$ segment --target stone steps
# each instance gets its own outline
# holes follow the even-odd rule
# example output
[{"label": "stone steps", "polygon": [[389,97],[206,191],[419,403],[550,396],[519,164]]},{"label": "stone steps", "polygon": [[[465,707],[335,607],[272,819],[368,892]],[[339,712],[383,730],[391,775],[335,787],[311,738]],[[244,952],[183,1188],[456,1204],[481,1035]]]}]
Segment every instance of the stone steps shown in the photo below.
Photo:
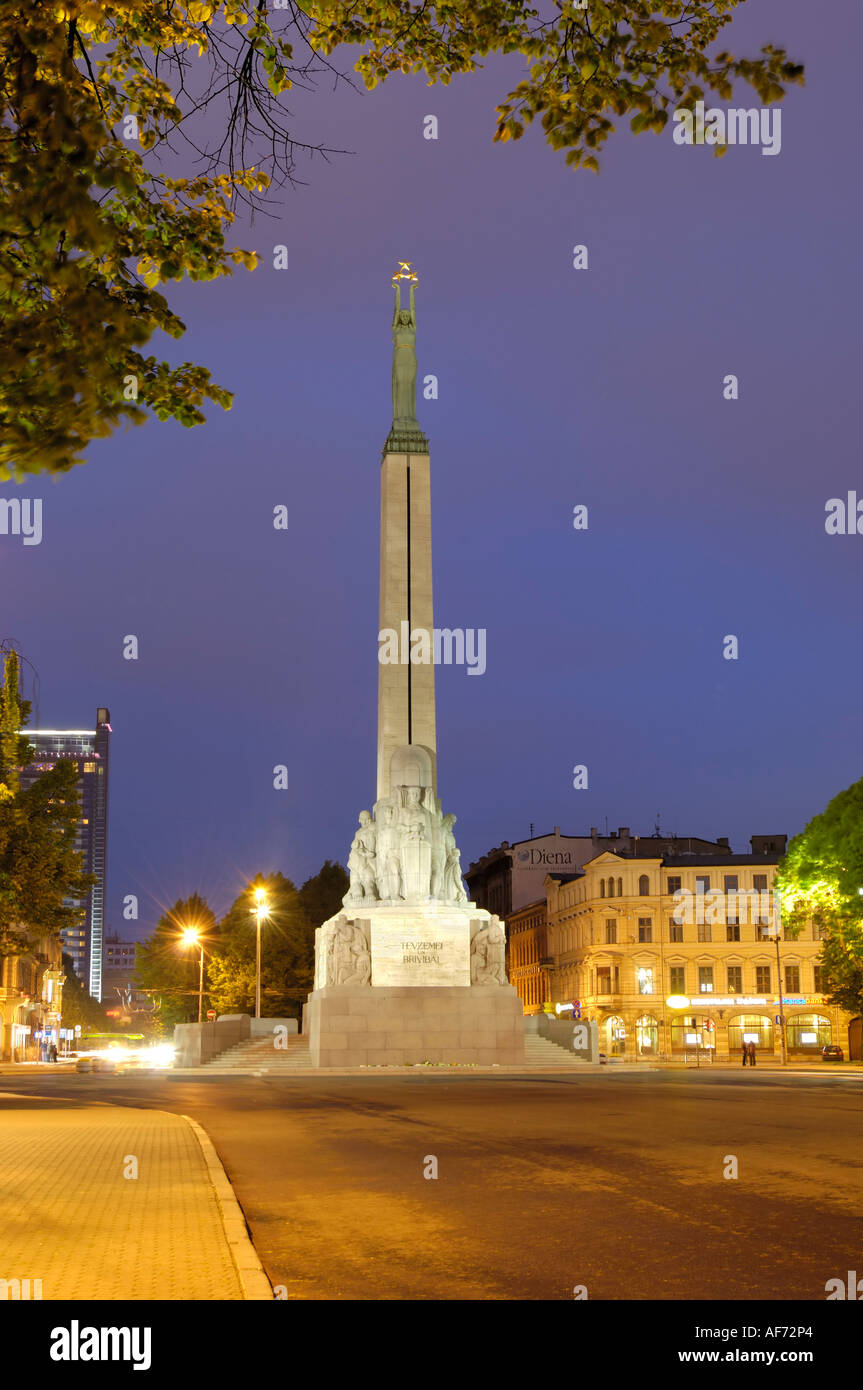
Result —
[{"label": "stone steps", "polygon": [[559,1066],[565,1068],[580,1067],[588,1064],[583,1059],[556,1043],[535,1033],[525,1033],[525,1061],[527,1065]]},{"label": "stone steps", "polygon": [[247,1040],[218,1055],[205,1065],[213,1069],[238,1070],[275,1071],[311,1066],[308,1037],[289,1035],[287,1048],[276,1048],[272,1038],[268,1037]]}]

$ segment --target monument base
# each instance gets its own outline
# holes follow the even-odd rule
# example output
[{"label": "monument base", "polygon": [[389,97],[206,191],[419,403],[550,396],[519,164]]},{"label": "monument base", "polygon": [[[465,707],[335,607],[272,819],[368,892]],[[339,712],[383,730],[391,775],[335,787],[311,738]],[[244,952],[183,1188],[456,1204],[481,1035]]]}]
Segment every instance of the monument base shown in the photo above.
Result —
[{"label": "monument base", "polygon": [[327,985],[310,993],[304,1016],[309,1033],[311,1066],[350,1067],[430,1063],[472,1063],[485,1066],[523,1063],[524,1059],[524,1034],[522,1004],[514,987],[508,985],[488,987],[468,986],[395,986]]}]

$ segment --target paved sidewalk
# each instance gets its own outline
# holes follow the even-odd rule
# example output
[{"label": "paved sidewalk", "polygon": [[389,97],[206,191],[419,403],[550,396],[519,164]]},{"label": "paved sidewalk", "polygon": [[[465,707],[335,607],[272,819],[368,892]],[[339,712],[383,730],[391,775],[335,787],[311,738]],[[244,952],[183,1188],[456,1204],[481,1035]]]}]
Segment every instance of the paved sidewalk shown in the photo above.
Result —
[{"label": "paved sidewalk", "polygon": [[[62,1109],[1,1108],[0,1113],[0,1221],[4,1235],[0,1249],[0,1280],[40,1280],[43,1300],[214,1300],[273,1299],[273,1294],[248,1237],[240,1211],[212,1145],[200,1127],[183,1116],[155,1110],[93,1105]],[[137,1159],[137,1178],[123,1176],[134,1169],[130,1159]]]}]

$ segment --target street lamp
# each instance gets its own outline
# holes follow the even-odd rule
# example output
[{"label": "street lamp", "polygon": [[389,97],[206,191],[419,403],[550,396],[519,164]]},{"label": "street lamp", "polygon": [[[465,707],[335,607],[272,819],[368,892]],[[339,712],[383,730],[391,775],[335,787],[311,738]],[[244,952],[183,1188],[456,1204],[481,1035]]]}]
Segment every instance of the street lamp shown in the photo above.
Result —
[{"label": "street lamp", "polygon": [[787,1065],[786,1033],[783,999],[783,984],[781,976],[780,951],[781,914],[779,896],[774,888],[773,895],[772,926],[768,930],[768,935],[774,935],[776,950],[776,961],[778,996],[780,1038],[781,1044],[781,1062],[783,1066]]},{"label": "street lamp", "polygon": [[204,961],[204,949],[198,928],[191,927],[185,929],[181,939],[184,945],[188,946],[200,944],[199,982],[198,1005],[198,1024],[202,1022],[203,981]]},{"label": "street lamp", "polygon": [[255,1018],[259,1019],[261,1015],[261,927],[262,919],[268,916],[269,908],[266,898],[266,889],[258,887],[254,893],[256,906],[250,910],[256,918],[256,978],[255,1001]]}]

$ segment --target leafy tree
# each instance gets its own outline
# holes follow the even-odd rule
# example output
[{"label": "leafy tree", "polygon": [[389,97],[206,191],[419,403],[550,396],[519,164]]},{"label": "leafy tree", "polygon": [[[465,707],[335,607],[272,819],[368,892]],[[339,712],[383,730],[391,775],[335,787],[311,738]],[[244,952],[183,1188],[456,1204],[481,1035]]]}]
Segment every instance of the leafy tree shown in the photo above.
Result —
[{"label": "leafy tree", "polygon": [[[185,327],[156,286],[185,278],[209,280],[256,264],[255,253],[225,244],[240,200],[257,207],[271,181],[293,180],[296,150],[324,152],[295,138],[284,99],[292,85],[342,77],[329,59],[342,46],[360,47],[352,66],[370,89],[394,72],[425,74],[431,83],[474,71],[486,55],[521,53],[527,72],[496,108],[494,140],[516,139],[538,117],[552,148],[566,151],[567,163],[598,170],[597,152],[623,117],[634,131],[663,131],[673,106],[690,106],[710,92],[729,99],[736,78],[750,85],[762,102],[778,101],[803,72],[772,44],[750,59],[712,50],[741,0],[593,0],[586,10],[561,0],[545,18],[518,0],[463,1],[338,0],[174,0],[6,0],[0,9],[0,478],[69,470],[82,461],[89,442],[153,415],[191,426],[202,422],[207,399],[229,408],[233,397],[191,361],[175,366],[141,351],[158,329],[178,339]],[[220,133],[211,144],[199,121],[208,111]]]},{"label": "leafy tree", "polygon": [[62,959],[65,980],[62,993],[62,1022],[64,1027],[73,1027],[80,1024],[83,1030],[90,1029],[101,1031],[112,1031],[116,1026],[116,1021],[107,1017],[105,1007],[92,997],[76,974],[71,956],[63,952]]},{"label": "leafy tree", "polygon": [[187,898],[178,900],[171,909],[161,916],[151,936],[136,948],[136,985],[153,993],[155,1000],[161,1001],[157,1011],[160,1026],[169,1031],[174,1024],[197,1020],[198,1004],[200,945],[184,945],[182,938],[184,930],[194,927],[199,931],[205,953],[205,1000],[207,996],[207,957],[218,945],[220,935],[215,916],[205,899],[195,893]]},{"label": "leafy tree", "polygon": [[0,956],[27,952],[32,937],[58,936],[63,928],[81,923],[84,908],[67,905],[66,900],[82,901],[96,878],[82,873],[82,856],[75,846],[80,810],[77,763],[63,758],[22,790],[18,770],[33,751],[18,731],[29,717],[29,702],[21,699],[18,692],[18,662],[14,651],[6,656],[0,702]]},{"label": "leafy tree", "polygon": [[830,1001],[855,1014],[863,1011],[863,836],[863,778],[833,798],[823,812],[812,819],[801,834],[793,839],[777,871],[775,890],[780,900],[783,922],[793,936],[810,919],[825,931],[820,960],[827,977]]},{"label": "leafy tree", "polygon": [[[280,873],[266,876],[259,875],[236,900],[221,923],[222,946],[210,965],[210,995],[213,1005],[221,1013],[254,1012],[256,932],[253,909],[255,888],[263,888],[269,910],[262,922],[261,968],[262,1014],[272,1017],[297,1017],[314,982],[314,924],[309,918],[301,896],[292,882]],[[310,899],[320,890],[308,889]],[[309,880],[304,889],[316,881]]]},{"label": "leafy tree", "polygon": [[318,874],[305,881],[299,891],[300,900],[309,922],[316,928],[340,911],[350,884],[349,875],[342,865],[327,859]]}]

